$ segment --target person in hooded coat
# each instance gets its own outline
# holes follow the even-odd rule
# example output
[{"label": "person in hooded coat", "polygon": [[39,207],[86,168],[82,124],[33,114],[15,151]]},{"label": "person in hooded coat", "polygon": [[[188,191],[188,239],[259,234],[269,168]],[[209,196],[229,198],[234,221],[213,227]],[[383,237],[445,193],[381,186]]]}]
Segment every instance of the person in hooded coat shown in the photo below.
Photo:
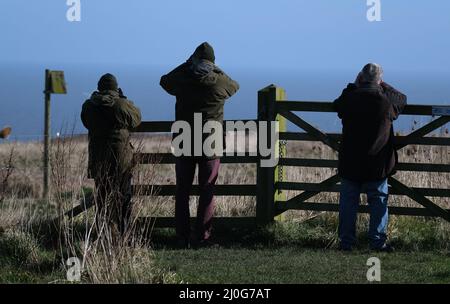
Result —
[{"label": "person in hooded coat", "polygon": [[342,121],[343,129],[343,138],[340,146],[338,171],[341,178],[341,184],[339,218],[339,233],[341,249],[347,251],[351,250],[356,241],[355,229],[360,193],[366,193],[370,210],[369,236],[371,250],[391,252],[392,248],[386,241],[386,233],[388,221],[388,177],[394,174],[398,158],[394,143],[393,121],[397,119],[407,104],[407,97],[382,80],[383,71],[380,65],[369,62],[359,73],[355,82],[348,85],[339,98],[334,101],[334,107]]},{"label": "person in hooded coat", "polygon": [[111,74],[104,74],[98,82],[98,90],[82,105],[81,120],[89,132],[89,146],[88,177],[95,179],[96,193],[95,202],[97,210],[96,216],[98,232],[105,224],[109,227],[113,236],[123,234],[126,230],[131,210],[131,172],[133,165],[133,150],[130,141],[130,131],[138,126],[141,122],[141,114],[139,109],[129,100],[123,94],[115,77]]},{"label": "person in hooded coat", "polygon": [[[202,124],[212,121],[223,124],[224,102],[239,90],[239,84],[224,73],[215,63],[215,55],[212,46],[206,42],[198,46],[192,56],[185,62],[166,75],[161,77],[160,85],[168,93],[176,97],[175,113],[176,121],[186,121],[191,127],[192,137],[191,153],[176,158],[176,206],[175,211],[176,229],[179,245],[183,247],[189,247],[190,242],[200,246],[208,246],[213,244],[210,239],[214,209],[214,187],[217,179],[220,163],[220,153],[209,155],[201,149],[201,156],[194,154],[194,137],[199,135],[202,139],[202,147],[205,139],[214,132],[205,134],[193,134],[194,114],[199,112],[202,116]],[[194,231],[191,236],[189,205],[189,195],[191,190],[197,163],[199,168],[198,176],[200,191],[199,203],[197,213],[197,219]],[[219,138],[223,138],[223,129],[221,134],[214,134]]]}]

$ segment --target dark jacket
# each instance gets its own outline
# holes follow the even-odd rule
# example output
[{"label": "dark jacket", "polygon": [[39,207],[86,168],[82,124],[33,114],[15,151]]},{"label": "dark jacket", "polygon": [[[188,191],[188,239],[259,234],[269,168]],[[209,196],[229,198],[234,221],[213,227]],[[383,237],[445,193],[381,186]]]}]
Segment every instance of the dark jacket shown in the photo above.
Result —
[{"label": "dark jacket", "polygon": [[[186,121],[192,126],[194,117],[194,113],[202,113],[203,124],[208,121],[217,121],[223,124],[224,102],[239,90],[239,84],[228,76],[218,67],[212,62],[205,60],[196,60],[192,58],[176,68],[168,74],[161,77],[160,86],[170,94],[176,96],[175,117],[177,121],[181,120]],[[208,137],[207,133],[203,138]]]},{"label": "dark jacket", "polygon": [[130,101],[116,91],[104,91],[100,92],[94,92],[89,100],[84,103],[82,108],[81,117],[83,124],[89,131],[89,177],[93,178],[102,177],[105,175],[122,174],[130,169],[133,156],[133,152],[130,140],[130,130],[136,128],[141,122],[141,114],[139,109]]},{"label": "dark jacket", "polygon": [[395,173],[394,169],[397,162],[397,153],[394,146],[394,140],[393,121],[398,118],[406,104],[407,97],[386,83],[378,84],[364,83],[357,87],[355,84],[349,84],[340,97],[334,101],[334,106],[343,125],[343,136],[339,153],[339,173],[341,177],[354,181],[363,182],[382,180]]}]

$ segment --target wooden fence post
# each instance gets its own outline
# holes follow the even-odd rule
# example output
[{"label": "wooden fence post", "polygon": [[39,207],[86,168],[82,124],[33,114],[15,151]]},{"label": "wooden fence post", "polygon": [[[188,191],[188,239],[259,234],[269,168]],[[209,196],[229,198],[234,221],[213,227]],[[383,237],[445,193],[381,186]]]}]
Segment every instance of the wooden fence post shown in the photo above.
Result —
[{"label": "wooden fence post", "polygon": [[[274,221],[275,213],[275,201],[286,201],[285,193],[275,190],[275,184],[284,177],[285,173],[281,166],[269,167],[261,167],[260,161],[257,165],[257,187],[256,218],[258,225],[265,225]],[[279,118],[279,131],[283,133],[286,129],[286,120],[277,114],[276,109],[276,102],[286,99],[284,89],[271,85],[259,91],[258,92],[258,122],[265,121],[269,127],[266,132],[267,142],[271,141],[270,123]],[[280,153],[285,155],[285,147],[281,146],[278,139],[274,148],[277,158]],[[261,155],[259,149],[258,145],[258,155]],[[258,130],[258,143],[260,134]],[[281,220],[281,215],[276,218]]]},{"label": "wooden fence post", "polygon": [[45,96],[45,106],[44,129],[44,145],[43,168],[43,199],[47,200],[49,199],[49,195],[50,181],[49,183],[50,175],[50,146],[51,142],[50,127],[51,116],[50,112],[51,106],[50,108],[51,89],[50,91],[51,86],[50,79],[50,72],[47,68],[45,71],[45,88],[44,92]]}]

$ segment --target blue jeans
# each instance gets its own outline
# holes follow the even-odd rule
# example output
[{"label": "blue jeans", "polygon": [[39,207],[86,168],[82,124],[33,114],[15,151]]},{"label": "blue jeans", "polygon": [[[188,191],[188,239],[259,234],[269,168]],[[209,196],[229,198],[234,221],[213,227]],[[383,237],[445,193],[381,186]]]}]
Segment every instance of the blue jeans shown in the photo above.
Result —
[{"label": "blue jeans", "polygon": [[347,249],[351,248],[356,243],[356,223],[358,207],[360,202],[360,193],[363,192],[367,194],[370,214],[369,233],[370,247],[373,249],[381,248],[386,242],[386,232],[388,221],[388,184],[387,179],[379,181],[362,183],[341,179],[340,201],[339,212],[339,237],[341,241],[341,247]]}]

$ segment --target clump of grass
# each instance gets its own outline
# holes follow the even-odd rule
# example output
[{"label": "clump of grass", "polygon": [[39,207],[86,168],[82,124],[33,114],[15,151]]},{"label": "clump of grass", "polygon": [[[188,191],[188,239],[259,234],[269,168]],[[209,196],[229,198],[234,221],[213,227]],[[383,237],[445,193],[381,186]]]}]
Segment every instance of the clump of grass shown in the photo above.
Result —
[{"label": "clump of grass", "polygon": [[5,259],[12,263],[16,265],[24,266],[28,266],[39,262],[39,257],[40,247],[36,239],[29,233],[21,231],[5,231],[0,238],[0,251]]},{"label": "clump of grass", "polygon": [[137,247],[135,248],[116,248],[112,251],[107,251],[99,250],[92,252],[86,258],[86,265],[87,281],[94,283],[149,283],[153,284],[180,283],[179,279],[177,279],[176,274],[160,267],[155,262],[155,258],[152,252],[144,247]]},{"label": "clump of grass", "polygon": [[[251,237],[255,242],[265,240],[271,246],[296,246],[313,248],[336,249],[339,243],[337,230],[338,224],[338,214],[323,213],[323,214],[301,222],[297,221],[276,222],[271,226],[261,229]],[[404,217],[392,216],[388,228],[388,240],[396,249],[404,251],[431,251],[450,252],[450,224],[439,219],[419,217]],[[367,249],[369,244],[367,236],[369,217],[368,215],[360,215],[357,224],[357,249]],[[241,236],[242,241],[247,237]],[[235,240],[239,240],[239,237],[234,237]]]},{"label": "clump of grass", "polygon": [[273,246],[297,246],[319,248],[330,248],[335,244],[336,236],[335,226],[317,225],[317,222],[290,222],[284,222],[276,223],[268,228],[265,232],[266,236],[265,237],[269,239]]},{"label": "clump of grass", "polygon": [[[58,245],[61,257],[67,258],[72,257],[77,257],[81,260],[82,274],[82,282],[97,283],[176,283],[175,274],[159,267],[154,262],[154,257],[147,240],[151,227],[144,225],[138,221],[139,217],[144,215],[145,205],[139,195],[135,196],[133,204],[133,212],[126,231],[119,237],[114,227],[109,225],[108,212],[101,214],[95,212],[95,198],[96,192],[86,191],[87,181],[85,163],[85,158],[75,157],[79,165],[68,168],[65,164],[74,162],[73,157],[74,151],[77,151],[77,142],[68,137],[57,141],[54,145],[53,158],[58,160],[57,164],[64,164],[53,166],[52,172],[54,189],[53,202],[57,207],[59,218],[58,224],[59,230],[59,241]],[[66,211],[71,209],[75,202],[86,201],[88,197],[92,197],[94,204],[93,210],[76,219],[71,219],[64,215]],[[154,183],[155,170],[151,167],[139,174],[134,174],[136,179],[142,179],[151,184]],[[141,149],[142,143],[135,143],[138,153]],[[104,201],[114,200],[116,196],[112,192],[110,197]]]},{"label": "clump of grass", "polygon": [[[49,200],[37,199],[33,191],[6,192],[2,187],[2,193],[6,193],[5,198],[0,204],[0,282],[14,282],[48,280],[56,282],[66,282],[66,260],[70,257],[79,257],[82,262],[83,275],[82,282],[95,283],[177,283],[176,274],[157,266],[154,262],[153,252],[145,241],[152,227],[138,227],[137,218],[142,215],[145,204],[136,197],[133,221],[122,242],[111,242],[111,233],[107,229],[100,235],[94,229],[94,208],[73,219],[63,215],[69,210],[94,193],[88,190],[93,188],[93,182],[86,177],[87,159],[87,146],[85,141],[69,135],[54,139],[51,153],[52,161],[51,178],[52,192]],[[41,152],[38,144],[27,144],[17,143],[15,150],[26,149],[30,154],[19,152],[16,156],[19,166],[34,163],[35,159]],[[23,168],[8,174],[9,180],[16,179],[30,185],[39,184],[40,176],[36,178]],[[147,170],[142,177],[147,182],[154,183],[153,174],[154,170]],[[0,145],[0,158],[5,159],[10,156],[5,146]],[[21,184],[15,182],[7,184],[9,188]],[[18,275],[11,275],[11,269]],[[41,271],[45,265],[45,274]]]},{"label": "clump of grass", "polygon": [[450,251],[450,223],[437,219],[429,218],[395,217],[391,217],[390,234],[390,239],[395,246],[408,250],[431,250]]}]

